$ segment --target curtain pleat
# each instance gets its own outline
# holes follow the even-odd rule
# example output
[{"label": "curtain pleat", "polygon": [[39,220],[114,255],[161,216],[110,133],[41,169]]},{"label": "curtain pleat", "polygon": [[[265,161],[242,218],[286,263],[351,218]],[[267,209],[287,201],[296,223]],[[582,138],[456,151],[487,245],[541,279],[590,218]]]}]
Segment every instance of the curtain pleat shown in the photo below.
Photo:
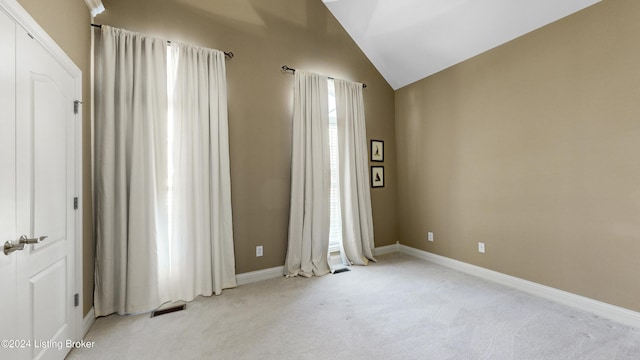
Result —
[{"label": "curtain pleat", "polygon": [[167,173],[166,110],[167,106],[166,77],[166,43],[162,40],[104,26],[97,47],[95,125],[95,211],[96,247],[95,310],[98,317],[116,312],[122,314],[147,311],[170,299],[160,278],[159,271],[167,262],[159,248],[166,238],[166,183]]},{"label": "curtain pleat", "polygon": [[170,270],[172,298],[189,301],[199,295],[221,294],[222,289],[236,286],[233,240],[228,132],[227,97],[224,52],[172,43],[171,50],[174,63],[170,65],[175,73],[175,84],[172,109],[173,141],[173,154],[171,234],[170,238],[171,260]]},{"label": "curtain pleat", "polygon": [[329,239],[329,223],[330,213],[329,209],[330,177],[328,126],[328,86],[326,77],[297,70],[294,76],[294,101],[292,134],[291,198],[287,255],[285,261],[284,274],[288,276],[303,276],[307,277],[324,275],[330,272],[327,258]]},{"label": "curtain pleat", "polygon": [[367,265],[369,260],[376,261],[373,256],[374,242],[373,224],[369,181],[366,126],[362,90],[362,84],[336,79],[334,83],[336,96],[336,105],[338,128],[338,134],[340,189],[342,224],[342,236],[343,246],[347,257],[351,263],[359,265]]}]

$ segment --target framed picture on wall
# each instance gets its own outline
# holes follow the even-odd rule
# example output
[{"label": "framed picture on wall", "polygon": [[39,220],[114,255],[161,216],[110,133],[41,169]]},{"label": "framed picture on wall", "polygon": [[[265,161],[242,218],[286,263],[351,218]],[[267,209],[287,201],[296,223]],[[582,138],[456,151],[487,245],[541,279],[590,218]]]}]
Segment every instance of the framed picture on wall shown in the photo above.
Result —
[{"label": "framed picture on wall", "polygon": [[370,141],[371,145],[371,161],[378,162],[383,162],[384,160],[384,142],[380,140],[372,140]]},{"label": "framed picture on wall", "polygon": [[384,167],[382,166],[371,166],[371,187],[373,188],[384,187]]}]

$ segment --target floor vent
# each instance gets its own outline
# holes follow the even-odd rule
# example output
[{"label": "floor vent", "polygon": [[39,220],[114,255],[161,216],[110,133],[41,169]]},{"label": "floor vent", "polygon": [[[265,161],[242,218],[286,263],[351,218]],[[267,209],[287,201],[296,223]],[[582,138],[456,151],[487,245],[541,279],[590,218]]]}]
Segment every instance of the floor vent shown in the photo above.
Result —
[{"label": "floor vent", "polygon": [[166,314],[184,310],[186,309],[186,304],[178,304],[174,305],[171,305],[165,308],[161,309],[157,309],[152,312],[151,315],[152,318],[157,316],[164,315]]},{"label": "floor vent", "polygon": [[346,267],[342,268],[340,268],[333,271],[333,274],[336,274],[344,272],[350,271],[350,269]]}]

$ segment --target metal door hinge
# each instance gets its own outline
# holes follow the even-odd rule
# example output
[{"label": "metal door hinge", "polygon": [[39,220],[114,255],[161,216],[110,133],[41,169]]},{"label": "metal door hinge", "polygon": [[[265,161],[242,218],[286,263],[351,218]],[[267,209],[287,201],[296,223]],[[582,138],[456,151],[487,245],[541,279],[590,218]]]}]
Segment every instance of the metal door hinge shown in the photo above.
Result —
[{"label": "metal door hinge", "polygon": [[73,202],[73,206],[74,210],[77,210],[78,208],[78,197],[74,197]]},{"label": "metal door hinge", "polygon": [[79,294],[77,293],[75,294],[74,295],[74,307],[78,307],[79,305]]},{"label": "metal door hinge", "polygon": [[82,103],[82,102],[78,100],[75,100],[74,103],[74,114],[78,114],[79,110],[80,103],[81,105]]}]

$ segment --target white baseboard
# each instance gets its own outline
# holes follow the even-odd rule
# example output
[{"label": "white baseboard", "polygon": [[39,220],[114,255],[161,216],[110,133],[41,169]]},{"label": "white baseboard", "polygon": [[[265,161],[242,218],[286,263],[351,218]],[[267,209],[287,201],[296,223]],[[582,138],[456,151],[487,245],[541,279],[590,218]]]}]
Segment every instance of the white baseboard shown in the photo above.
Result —
[{"label": "white baseboard", "polygon": [[557,289],[508,275],[484,268],[435,254],[403,245],[398,245],[399,252],[438,264],[465,273],[513,288],[556,302],[564,304],[635,328],[640,329],[640,313],[627,309]]},{"label": "white baseboard", "polygon": [[280,267],[275,267],[256,271],[239,274],[236,275],[236,279],[237,285],[243,285],[260,281],[265,280],[271,279],[284,276],[283,274],[284,266],[278,266]]},{"label": "white baseboard", "polygon": [[82,326],[81,338],[84,338],[87,334],[94,323],[95,321],[95,310],[92,306],[88,313],[84,316]]},{"label": "white baseboard", "polygon": [[387,254],[391,253],[400,252],[400,246],[399,242],[394,243],[396,244],[386,246],[376,247],[374,250],[374,254],[375,256]]},{"label": "white baseboard", "polygon": [[[276,278],[283,276],[284,266],[280,266],[276,267],[270,268],[251,272],[236,274],[236,281],[238,286],[265,280]],[[374,250],[375,255],[380,255],[397,252],[400,252],[399,248],[400,244],[397,241],[396,244],[386,246],[378,247]]]}]

